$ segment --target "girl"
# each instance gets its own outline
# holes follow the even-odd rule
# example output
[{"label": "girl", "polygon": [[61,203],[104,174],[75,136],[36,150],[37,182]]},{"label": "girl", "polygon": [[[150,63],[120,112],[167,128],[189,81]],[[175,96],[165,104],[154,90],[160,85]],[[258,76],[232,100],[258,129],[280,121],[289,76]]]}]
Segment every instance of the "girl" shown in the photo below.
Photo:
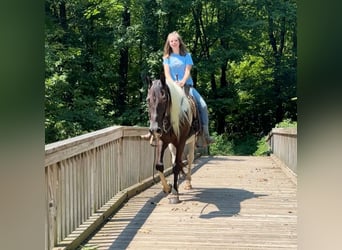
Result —
[{"label": "girl", "polygon": [[167,81],[173,82],[181,87],[185,86],[189,88],[189,94],[194,97],[195,101],[199,110],[200,118],[203,131],[204,141],[204,146],[213,143],[214,139],[210,137],[208,129],[208,122],[209,124],[207,105],[203,98],[193,86],[193,81],[190,73],[193,63],[191,55],[187,51],[187,49],[181,37],[178,32],[174,31],[168,35],[167,39],[164,46],[163,61],[164,74]]}]

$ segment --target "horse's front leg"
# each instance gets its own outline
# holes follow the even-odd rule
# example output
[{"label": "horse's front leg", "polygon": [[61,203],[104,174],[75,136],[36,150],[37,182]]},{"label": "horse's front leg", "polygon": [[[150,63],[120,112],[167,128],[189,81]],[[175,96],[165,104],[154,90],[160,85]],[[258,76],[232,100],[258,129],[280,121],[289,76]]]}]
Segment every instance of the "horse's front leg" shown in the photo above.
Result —
[{"label": "horse's front leg", "polygon": [[180,171],[181,166],[179,165],[179,161],[177,161],[177,156],[176,159],[175,163],[172,164],[173,170],[174,184],[172,188],[171,193],[169,197],[169,203],[174,204],[178,203],[180,202],[179,198],[178,185],[178,178]]},{"label": "horse's front leg", "polygon": [[163,191],[166,193],[170,193],[171,191],[171,185],[168,184],[165,177],[164,172],[164,165],[163,160],[164,154],[166,147],[164,143],[160,140],[158,140],[157,145],[157,153],[156,160],[157,158],[156,169],[158,171],[161,182],[163,187]]},{"label": "horse's front leg", "polygon": [[[171,153],[171,157],[172,167],[175,164],[176,160],[176,154],[177,150],[175,146],[171,143],[169,145],[169,149]],[[183,170],[183,167],[181,167],[180,170],[180,175],[184,175],[185,177],[185,174]],[[183,156],[182,157],[183,159]]]},{"label": "horse's front leg", "polygon": [[185,143],[180,143],[177,148],[176,153],[175,161],[173,165],[173,169],[174,183],[172,191],[172,195],[169,199],[171,204],[172,203],[178,203],[179,201],[178,182],[178,177],[181,170],[183,168],[182,157],[183,152]]}]

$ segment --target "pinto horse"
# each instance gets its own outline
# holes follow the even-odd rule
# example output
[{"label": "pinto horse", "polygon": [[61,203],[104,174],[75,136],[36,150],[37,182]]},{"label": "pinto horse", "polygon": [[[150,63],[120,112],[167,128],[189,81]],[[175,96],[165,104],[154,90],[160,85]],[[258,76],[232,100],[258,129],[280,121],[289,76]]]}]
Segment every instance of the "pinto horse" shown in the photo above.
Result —
[{"label": "pinto horse", "polygon": [[[169,203],[175,203],[179,202],[178,195],[178,177],[181,171],[184,174],[183,169],[184,165],[183,160],[183,153],[186,143],[188,143],[187,163],[188,167],[186,175],[186,184],[185,189],[191,189],[191,166],[194,159],[195,137],[196,132],[193,128],[194,112],[190,101],[182,88],[173,82],[167,82],[163,78],[152,81],[148,79],[149,85],[147,100],[148,104],[150,125],[149,130],[156,142],[156,168],[159,174],[163,188],[164,193],[173,193]],[[167,183],[163,172],[164,168],[163,158],[165,149],[169,146],[172,156],[172,164],[174,179],[173,186]]]}]

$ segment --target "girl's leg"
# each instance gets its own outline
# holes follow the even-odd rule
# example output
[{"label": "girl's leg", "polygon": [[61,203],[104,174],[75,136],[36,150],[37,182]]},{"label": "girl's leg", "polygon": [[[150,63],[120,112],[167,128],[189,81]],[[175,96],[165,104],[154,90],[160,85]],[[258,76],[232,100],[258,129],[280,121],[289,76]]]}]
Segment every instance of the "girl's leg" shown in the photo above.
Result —
[{"label": "girl's leg", "polygon": [[201,123],[203,129],[203,133],[206,143],[206,144],[210,144],[214,142],[214,139],[210,137],[208,127],[209,121],[208,114],[207,105],[203,98],[202,97],[196,89],[192,87],[191,89],[190,87],[190,96],[191,94],[194,98],[196,102],[196,104],[199,110],[199,112]]}]

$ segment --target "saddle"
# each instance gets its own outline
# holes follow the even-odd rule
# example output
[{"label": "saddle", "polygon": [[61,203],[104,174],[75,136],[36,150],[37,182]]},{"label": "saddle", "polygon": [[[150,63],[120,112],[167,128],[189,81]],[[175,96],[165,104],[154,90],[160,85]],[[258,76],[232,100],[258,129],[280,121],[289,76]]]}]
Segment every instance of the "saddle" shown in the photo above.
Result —
[{"label": "saddle", "polygon": [[190,135],[194,134],[198,135],[200,133],[201,129],[201,125],[199,113],[196,102],[193,97],[189,94],[190,88],[190,86],[185,85],[184,87],[184,91],[189,101],[191,109],[193,116],[193,122],[192,120]]}]

